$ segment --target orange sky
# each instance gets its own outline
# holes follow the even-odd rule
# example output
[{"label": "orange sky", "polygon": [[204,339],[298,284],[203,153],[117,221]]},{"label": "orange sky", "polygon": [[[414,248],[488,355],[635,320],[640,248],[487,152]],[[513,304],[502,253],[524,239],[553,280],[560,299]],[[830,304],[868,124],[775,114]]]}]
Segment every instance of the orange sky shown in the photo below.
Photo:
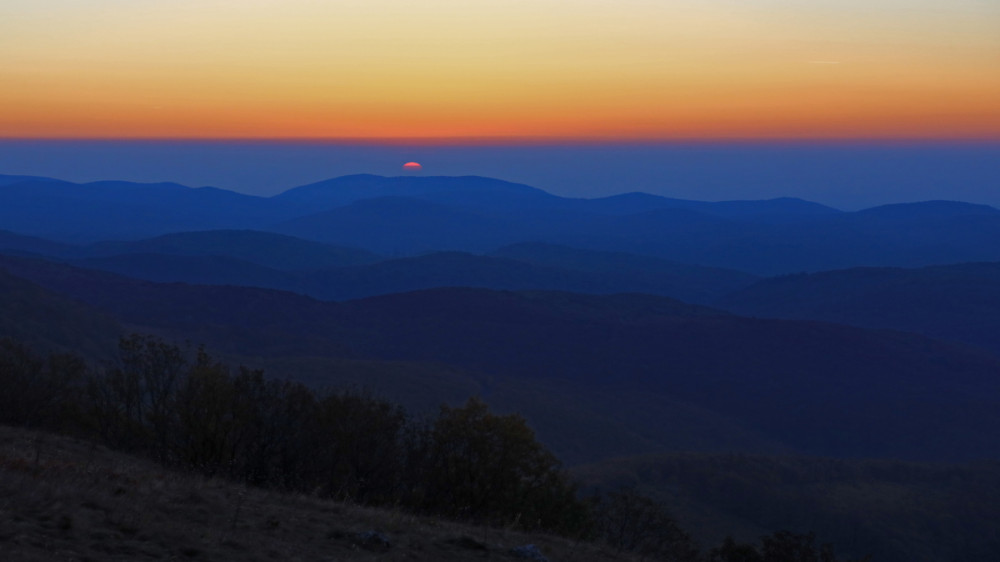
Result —
[{"label": "orange sky", "polygon": [[566,140],[742,138],[1000,138],[1000,3],[992,0],[870,0],[760,1],[576,0],[427,0],[420,2],[381,0],[322,2],[318,0],[90,0],[8,0],[0,9],[0,137],[143,138],[505,139]]}]

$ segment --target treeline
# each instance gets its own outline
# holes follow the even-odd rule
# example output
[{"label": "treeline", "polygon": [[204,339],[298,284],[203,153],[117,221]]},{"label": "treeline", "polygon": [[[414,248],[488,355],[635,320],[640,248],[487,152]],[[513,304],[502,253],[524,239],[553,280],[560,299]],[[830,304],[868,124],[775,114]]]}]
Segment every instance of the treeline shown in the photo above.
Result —
[{"label": "treeline", "polygon": [[729,562],[835,562],[830,546],[815,546],[812,536],[779,533],[763,538],[759,546],[728,541],[704,555],[661,505],[630,490],[582,497],[556,457],[539,443],[521,416],[492,414],[483,401],[473,397],[463,407],[442,406],[435,418],[416,420],[399,406],[356,391],[317,391],[296,382],[267,379],[262,371],[225,366],[200,349],[193,353],[149,336],[135,335],[121,339],[117,361],[93,368],[71,354],[40,355],[12,340],[0,340],[0,423],[53,430],[99,440],[116,449],[149,457],[169,466],[255,486],[300,492],[372,506],[385,505],[484,525],[509,526],[604,542],[619,552],[635,552],[661,560]]}]

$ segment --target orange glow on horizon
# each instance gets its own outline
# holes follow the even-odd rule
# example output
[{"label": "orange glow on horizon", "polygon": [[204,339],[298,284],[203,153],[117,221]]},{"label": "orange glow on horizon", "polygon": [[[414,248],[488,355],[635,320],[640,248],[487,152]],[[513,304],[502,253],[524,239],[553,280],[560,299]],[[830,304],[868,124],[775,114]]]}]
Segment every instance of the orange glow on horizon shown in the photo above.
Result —
[{"label": "orange glow on horizon", "polygon": [[915,0],[904,5],[883,0],[819,0],[809,6],[773,0],[748,4],[722,0],[652,3],[645,0],[591,0],[568,12],[558,0],[532,2],[427,0],[418,6],[392,0],[346,0],[333,5],[303,0],[176,0],[168,4],[11,0],[0,7],[0,138],[157,139],[266,139],[399,142],[414,139],[430,142],[588,142],[737,139],[1000,139],[1000,6],[976,0],[955,0],[946,6],[931,0]]},{"label": "orange glow on horizon", "polygon": [[0,139],[142,139],[183,140],[324,140],[336,142],[423,142],[518,143],[581,142],[586,143],[635,141],[793,139],[809,140],[866,139],[939,139],[1000,140],[1000,117],[946,109],[914,112],[883,112],[876,108],[862,108],[851,112],[833,112],[818,116],[794,112],[745,114],[721,110],[709,115],[665,117],[658,120],[627,119],[580,122],[557,116],[524,117],[520,120],[482,121],[474,123],[414,123],[410,124],[371,122],[332,129],[306,117],[266,120],[224,115],[210,111],[188,113],[187,119],[175,117],[151,120],[123,114],[103,120],[75,120],[69,117],[48,122],[5,122],[0,130]]}]

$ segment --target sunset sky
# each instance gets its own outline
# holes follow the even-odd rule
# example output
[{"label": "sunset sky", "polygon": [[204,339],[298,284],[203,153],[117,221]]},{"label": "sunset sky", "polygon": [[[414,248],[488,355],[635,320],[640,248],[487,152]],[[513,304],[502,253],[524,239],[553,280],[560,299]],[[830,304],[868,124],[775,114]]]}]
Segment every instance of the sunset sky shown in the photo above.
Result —
[{"label": "sunset sky", "polygon": [[576,140],[869,138],[1000,139],[1000,2],[993,0],[460,0],[6,0],[0,4],[0,138],[494,139],[519,141]]}]

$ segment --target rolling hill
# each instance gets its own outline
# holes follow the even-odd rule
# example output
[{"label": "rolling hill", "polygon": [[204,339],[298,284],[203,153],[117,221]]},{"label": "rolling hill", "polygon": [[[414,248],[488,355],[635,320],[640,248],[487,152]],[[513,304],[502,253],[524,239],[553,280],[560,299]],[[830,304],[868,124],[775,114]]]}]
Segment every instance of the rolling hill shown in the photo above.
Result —
[{"label": "rolling hill", "polygon": [[360,249],[334,246],[268,232],[248,230],[211,230],[174,233],[143,240],[106,242],[97,243],[78,250],[75,255],[81,257],[108,257],[126,254],[158,254],[182,256],[222,256],[236,259],[275,269],[289,271],[315,270],[369,264],[384,258]]},{"label": "rolling hill", "polygon": [[77,246],[55,242],[42,238],[22,235],[0,229],[0,253],[24,255],[59,256],[69,254],[77,250]]},{"label": "rolling hill", "polygon": [[379,253],[396,256],[443,250],[454,250],[476,252],[503,244],[511,235],[518,236],[510,220],[459,209],[426,200],[404,197],[381,197],[362,200],[327,211],[296,218],[273,227],[276,232],[337,245],[358,247]]},{"label": "rolling hill", "polygon": [[716,301],[718,306],[740,314],[765,317],[821,320],[870,328],[894,329],[920,333],[933,337],[971,343],[1000,353],[1000,263],[971,263],[913,269],[895,268],[857,268],[836,271],[785,276],[763,280]]},{"label": "rolling hill", "polygon": [[469,206],[492,208],[498,202],[512,200],[517,202],[518,206],[545,201],[551,203],[563,199],[532,187],[491,178],[472,176],[386,177],[368,174],[359,174],[335,178],[290,189],[271,198],[281,204],[298,205],[302,210],[331,209],[348,205],[361,200],[398,197],[455,203],[463,202]]},{"label": "rolling hill", "polygon": [[88,358],[106,359],[112,355],[116,341],[124,328],[108,315],[92,307],[46,289],[9,273],[0,266],[0,337],[12,338],[44,351],[73,352]]},{"label": "rolling hill", "polygon": [[[320,357],[402,361],[451,365],[503,385],[512,380],[571,389],[590,408],[610,399],[613,419],[635,431],[676,420],[678,408],[656,411],[657,399],[698,411],[703,421],[714,415],[718,426],[735,425],[775,446],[811,454],[962,460],[1000,455],[999,358],[972,349],[912,335],[812,322],[744,318],[660,297],[632,294],[602,296],[555,292],[510,292],[481,289],[436,289],[335,303],[264,289],[148,283],[38,260],[8,257],[2,263],[10,272],[106,311],[127,325],[204,343],[227,354],[263,357]],[[706,423],[660,426],[689,435],[681,440],[711,449],[704,436],[713,434]],[[652,401],[642,405],[631,398],[644,396]]]},{"label": "rolling hill", "polygon": [[[384,260],[372,264],[305,271],[284,271],[257,264],[268,259],[266,249],[253,262],[221,255],[193,255],[132,253],[66,261],[81,267],[98,269],[149,281],[220,285],[234,285],[291,291],[323,300],[342,300],[439,287],[474,287],[511,290],[555,290],[599,294],[639,292],[676,298],[690,302],[707,302],[756,280],[753,276],[734,271],[676,264],[653,258],[529,244],[505,249],[489,257],[461,252],[436,252],[419,256]],[[124,250],[143,248],[145,244],[119,243],[112,247]],[[286,262],[303,263],[293,255]],[[211,249],[222,253],[226,248]]]},{"label": "rolling hill", "polygon": [[192,188],[170,183],[148,184],[108,181],[81,184],[45,179],[31,179],[0,186],[0,227],[18,233],[78,244],[107,240],[131,240],[179,231],[230,228],[248,228],[289,216],[290,211],[266,199],[214,188]]},{"label": "rolling hill", "polygon": [[753,283],[758,277],[740,271],[678,263],[649,256],[619,252],[602,252],[541,243],[523,243],[499,248],[490,255],[548,267],[595,274],[607,279],[609,283],[618,288],[618,292],[638,292],[668,296],[687,302],[705,304],[714,301],[713,295],[724,295]]}]

